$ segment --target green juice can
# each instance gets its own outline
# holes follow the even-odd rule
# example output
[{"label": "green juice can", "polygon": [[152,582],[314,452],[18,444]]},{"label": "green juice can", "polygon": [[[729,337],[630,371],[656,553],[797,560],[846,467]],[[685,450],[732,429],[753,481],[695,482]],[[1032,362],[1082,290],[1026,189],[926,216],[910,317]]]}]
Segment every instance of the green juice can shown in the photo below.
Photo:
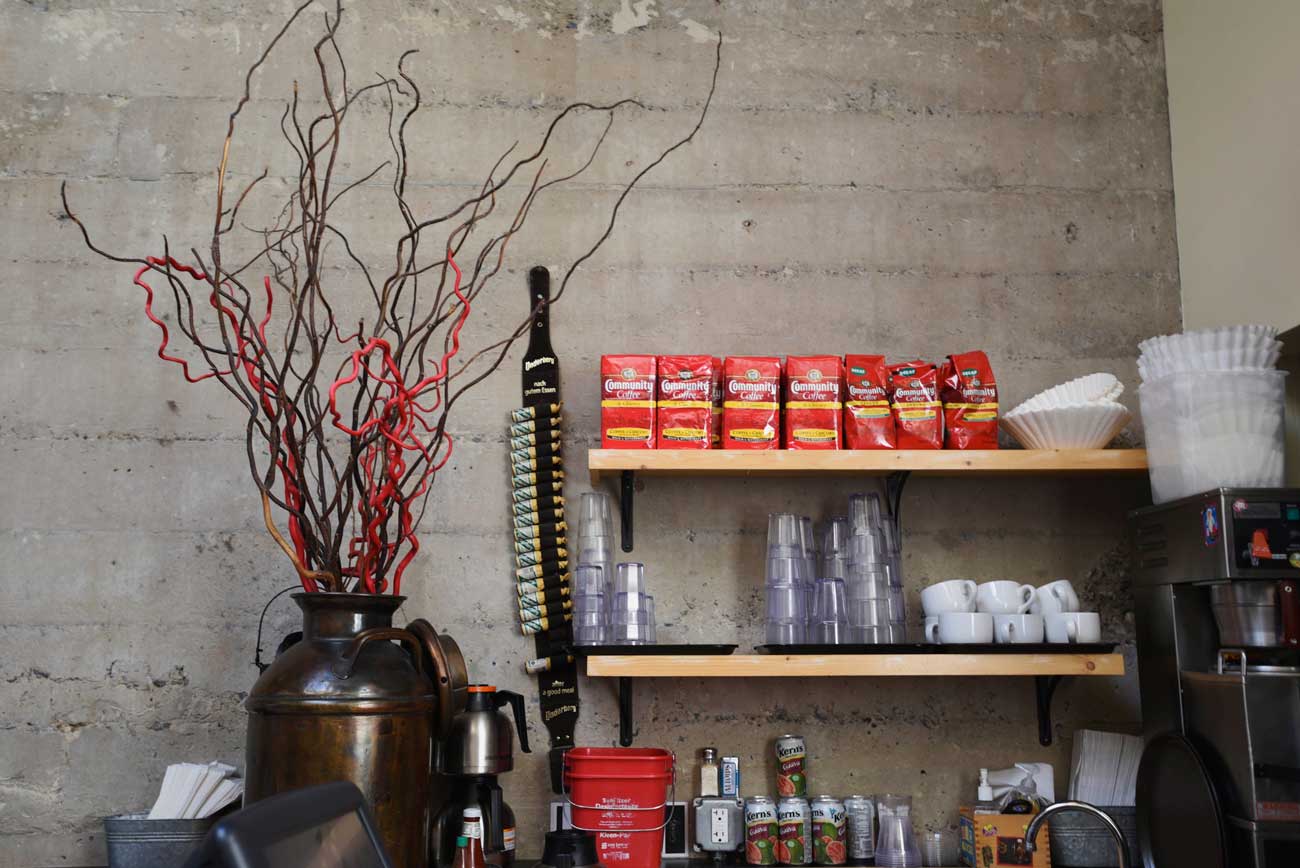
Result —
[{"label": "green juice can", "polygon": [[750,865],[761,866],[769,866],[777,864],[776,854],[778,841],[778,821],[777,806],[770,797],[758,796],[746,800],[744,808],[746,862]]},{"label": "green juice can", "polygon": [[846,828],[846,818],[844,802],[829,796],[819,796],[811,801],[812,834],[813,840],[813,863],[820,866],[836,866],[845,865],[847,861]]}]

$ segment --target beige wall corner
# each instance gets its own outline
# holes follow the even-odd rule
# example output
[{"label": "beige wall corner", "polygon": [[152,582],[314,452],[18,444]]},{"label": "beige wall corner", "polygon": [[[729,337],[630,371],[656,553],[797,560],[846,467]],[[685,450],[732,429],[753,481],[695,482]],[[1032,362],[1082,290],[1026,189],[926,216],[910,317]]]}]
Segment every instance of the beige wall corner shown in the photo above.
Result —
[{"label": "beige wall corner", "polygon": [[1284,330],[1300,323],[1300,51],[1300,4],[1292,0],[1251,0],[1245,4],[1212,0],[1164,0],[1165,44],[1184,328],[1248,322],[1270,323]]}]

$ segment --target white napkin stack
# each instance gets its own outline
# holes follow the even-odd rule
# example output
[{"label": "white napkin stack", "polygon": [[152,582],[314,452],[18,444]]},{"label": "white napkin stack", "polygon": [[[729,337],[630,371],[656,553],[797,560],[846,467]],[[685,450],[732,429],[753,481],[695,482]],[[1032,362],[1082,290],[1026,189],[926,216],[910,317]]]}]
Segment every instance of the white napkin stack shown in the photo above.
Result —
[{"label": "white napkin stack", "polygon": [[199,819],[208,817],[240,798],[243,792],[243,780],[231,776],[237,771],[233,766],[214,761],[206,764],[183,763],[168,765],[157,800],[148,815],[148,819]]},{"label": "white napkin stack", "polygon": [[1135,802],[1136,778],[1144,741],[1139,737],[1117,733],[1089,730],[1077,730],[1074,737],[1069,794],[1070,799],[1106,806],[1133,806]]}]

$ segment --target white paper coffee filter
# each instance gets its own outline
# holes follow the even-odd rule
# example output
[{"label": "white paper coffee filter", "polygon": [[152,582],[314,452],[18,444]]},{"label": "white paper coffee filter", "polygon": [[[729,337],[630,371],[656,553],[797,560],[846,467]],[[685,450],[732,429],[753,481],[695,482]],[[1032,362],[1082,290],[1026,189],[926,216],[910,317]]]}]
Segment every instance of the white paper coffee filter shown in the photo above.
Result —
[{"label": "white paper coffee filter", "polygon": [[1023,402],[1011,411],[1013,413],[1019,410],[1036,410],[1101,401],[1116,401],[1124,391],[1124,385],[1113,375],[1105,373],[1094,373],[1054,386],[1035,395]]},{"label": "white paper coffee filter", "polygon": [[1112,402],[1094,402],[1036,410],[1021,410],[1014,415],[1003,418],[1004,426],[1024,447],[1036,449],[1104,448],[1131,418],[1131,413],[1123,405]]}]

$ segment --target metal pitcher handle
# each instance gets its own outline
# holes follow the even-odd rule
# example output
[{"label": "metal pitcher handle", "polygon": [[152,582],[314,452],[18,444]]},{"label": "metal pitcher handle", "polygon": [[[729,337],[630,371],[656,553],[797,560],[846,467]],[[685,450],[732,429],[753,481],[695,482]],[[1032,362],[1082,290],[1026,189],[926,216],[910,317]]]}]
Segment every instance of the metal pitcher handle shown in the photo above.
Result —
[{"label": "metal pitcher handle", "polygon": [[412,657],[417,673],[423,674],[423,666],[420,643],[413,633],[403,629],[392,627],[376,627],[362,631],[353,638],[331,669],[337,678],[346,679],[350,677],[354,669],[356,661],[363,647],[370,642],[380,640],[395,640],[408,644],[413,652]]}]

